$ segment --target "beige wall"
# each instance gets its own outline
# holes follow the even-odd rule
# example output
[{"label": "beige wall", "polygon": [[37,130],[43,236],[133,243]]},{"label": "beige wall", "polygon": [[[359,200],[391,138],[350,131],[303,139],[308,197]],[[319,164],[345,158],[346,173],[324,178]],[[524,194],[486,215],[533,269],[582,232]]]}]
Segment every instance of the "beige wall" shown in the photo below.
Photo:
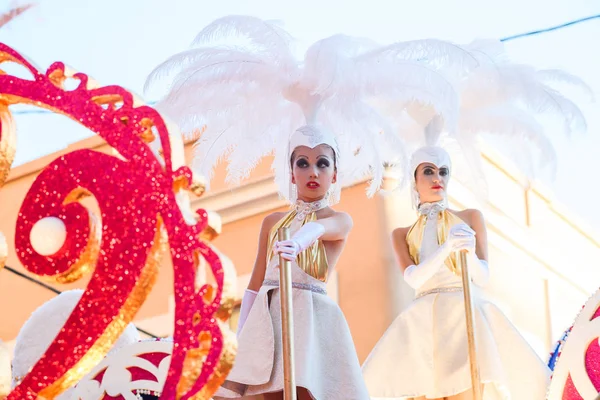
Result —
[{"label": "beige wall", "polygon": [[[597,287],[600,280],[600,268],[593,265],[600,257],[600,245],[597,238],[585,231],[564,211],[557,209],[540,190],[527,190],[519,183],[520,177],[495,155],[485,162],[490,195],[481,208],[487,220],[492,273],[492,281],[486,291],[517,326],[543,357],[559,334],[570,324],[585,300]],[[360,359],[364,360],[378,339],[394,318],[410,302],[413,292],[403,281],[392,252],[389,234],[394,227],[411,224],[415,219],[406,190],[366,199],[364,182],[343,190],[342,201],[336,208],[352,214],[355,225],[329,288],[331,296],[338,301],[349,323]],[[230,188],[223,183],[224,168],[217,169],[211,190],[201,198],[193,200],[193,206],[216,211],[222,216],[223,232],[213,243],[234,262],[239,276],[239,294],[243,291],[254,262],[261,221],[269,212],[285,210],[285,202],[278,198],[269,170],[270,160],[266,160],[240,187]],[[20,327],[36,307],[51,298],[53,294],[3,270],[0,274],[0,299],[1,311],[0,338],[9,342],[14,339]],[[55,154],[13,169],[6,185],[0,192],[0,230],[8,237],[10,253],[7,265],[23,270],[15,256],[13,246],[16,218],[21,202],[39,169],[58,155]],[[173,306],[172,293],[173,276],[169,262],[165,261],[154,289],[136,319],[138,325],[160,335],[168,335],[171,331]],[[470,207],[479,202],[459,180],[453,180],[451,188],[452,207]],[[91,147],[104,151],[111,150],[97,138],[91,138],[68,148]],[[70,285],[53,285],[61,290],[85,286],[86,280]],[[393,186],[394,178],[390,175],[385,184]]]}]

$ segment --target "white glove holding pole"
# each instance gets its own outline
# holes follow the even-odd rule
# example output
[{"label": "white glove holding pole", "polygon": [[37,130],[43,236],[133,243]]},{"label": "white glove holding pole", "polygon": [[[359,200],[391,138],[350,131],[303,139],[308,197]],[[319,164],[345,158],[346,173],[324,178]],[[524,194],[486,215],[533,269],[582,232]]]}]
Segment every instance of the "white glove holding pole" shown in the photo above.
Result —
[{"label": "white glove holding pole", "polygon": [[303,226],[294,234],[290,240],[275,242],[273,249],[274,254],[279,255],[283,258],[289,261],[294,261],[300,253],[308,248],[318,240],[325,232],[324,226],[316,222],[309,222]]},{"label": "white glove holding pole", "polygon": [[249,313],[257,296],[258,292],[248,289],[246,289],[242,300],[238,322],[237,331],[237,335],[239,335],[247,319]]},{"label": "white glove holding pole", "polygon": [[[406,268],[404,272],[404,279],[412,288],[417,289],[433,276],[440,268],[445,266],[444,262],[453,251],[470,250],[469,252],[474,254],[475,244],[475,233],[467,224],[458,224],[451,228],[446,241],[432,254],[428,257],[424,259],[417,265],[412,265]],[[479,274],[473,273],[474,277]]]},{"label": "white glove holding pole", "polygon": [[463,227],[458,231],[462,234],[472,232],[473,237],[473,241],[468,243],[468,245],[459,250],[467,250],[467,262],[471,278],[474,283],[480,286],[484,286],[489,280],[489,266],[487,260],[481,260],[477,257],[476,250],[475,232],[465,224],[460,224],[455,227]]},{"label": "white glove holding pole", "polygon": [[480,286],[484,286],[489,280],[489,266],[487,260],[480,260],[476,254],[475,248],[475,244],[470,248],[466,250],[468,250],[467,257],[467,264],[469,269],[471,280],[476,284]]}]

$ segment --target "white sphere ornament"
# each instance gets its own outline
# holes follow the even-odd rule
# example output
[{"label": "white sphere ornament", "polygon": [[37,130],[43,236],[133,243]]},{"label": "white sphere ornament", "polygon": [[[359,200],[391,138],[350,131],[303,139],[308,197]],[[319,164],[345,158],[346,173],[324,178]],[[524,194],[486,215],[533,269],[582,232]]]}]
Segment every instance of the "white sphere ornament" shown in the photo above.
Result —
[{"label": "white sphere ornament", "polygon": [[30,233],[30,239],[33,249],[39,254],[43,256],[49,256],[54,254],[60,250],[66,240],[67,232],[66,227],[63,221],[56,217],[45,217],[35,223]]}]

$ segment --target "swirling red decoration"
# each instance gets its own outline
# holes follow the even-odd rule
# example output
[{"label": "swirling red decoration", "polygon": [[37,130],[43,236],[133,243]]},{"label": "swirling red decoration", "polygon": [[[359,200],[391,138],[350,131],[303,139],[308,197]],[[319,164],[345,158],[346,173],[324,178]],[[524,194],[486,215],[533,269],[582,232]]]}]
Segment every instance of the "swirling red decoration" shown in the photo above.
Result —
[{"label": "swirling red decoration", "polygon": [[[174,268],[176,304],[174,346],[168,377],[160,399],[188,399],[202,392],[210,395],[224,379],[233,362],[231,340],[220,329],[220,319],[214,316],[222,305],[224,274],[218,255],[199,238],[207,223],[207,212],[199,211],[196,225],[187,225],[175,201],[174,186],[190,188],[192,175],[186,166],[173,171],[167,125],[157,111],[143,104],[128,91],[118,86],[97,87],[84,73],[72,73],[60,62],[54,64],[43,74],[13,49],[0,43],[0,62],[13,61],[25,67],[34,77],[30,80],[0,73],[0,107],[19,103],[36,105],[67,116],[101,136],[122,157],[116,157],[91,150],[74,151],[55,160],[42,171],[27,194],[18,217],[15,244],[19,260],[33,274],[58,282],[71,282],[92,269],[93,275],[79,303],[48,350],[23,380],[7,397],[12,400],[52,398],[76,382],[100,361],[141,306],[155,279],[160,257],[167,236]],[[61,249],[53,256],[42,256],[34,251],[29,240],[31,229],[39,219],[52,216],[60,218],[67,226],[67,238]],[[205,285],[197,291],[194,285],[198,257],[204,257],[212,270],[217,286]],[[87,196],[94,196],[101,213],[99,220],[78,201]],[[162,146],[164,164],[155,156],[147,145],[157,135]],[[80,81],[75,90],[66,90],[63,83],[68,77]],[[200,366],[195,370],[183,369],[190,364]]]}]

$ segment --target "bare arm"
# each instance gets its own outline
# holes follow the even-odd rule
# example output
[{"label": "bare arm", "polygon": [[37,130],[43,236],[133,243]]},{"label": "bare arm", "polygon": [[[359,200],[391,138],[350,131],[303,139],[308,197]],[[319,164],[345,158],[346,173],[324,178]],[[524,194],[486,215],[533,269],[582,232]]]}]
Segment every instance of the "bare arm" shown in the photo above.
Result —
[{"label": "bare arm", "polygon": [[488,249],[487,232],[483,215],[480,210],[470,210],[470,224],[471,228],[475,231],[476,235],[476,254],[479,259],[482,260],[488,261]]},{"label": "bare arm", "polygon": [[258,291],[262,285],[266,271],[267,261],[266,259],[267,255],[267,247],[271,228],[275,225],[282,215],[281,213],[274,213],[267,216],[263,221],[260,232],[257,255],[252,273],[248,286],[248,290]]},{"label": "bare arm", "polygon": [[414,262],[410,256],[407,242],[406,241],[406,237],[409,228],[396,228],[392,233],[392,239],[394,251],[399,265],[403,273],[409,266],[414,264]]},{"label": "bare arm", "polygon": [[323,226],[325,231],[320,237],[321,240],[326,241],[337,241],[346,239],[353,226],[353,221],[350,215],[344,212],[336,212],[332,216],[320,219],[315,222]]}]

